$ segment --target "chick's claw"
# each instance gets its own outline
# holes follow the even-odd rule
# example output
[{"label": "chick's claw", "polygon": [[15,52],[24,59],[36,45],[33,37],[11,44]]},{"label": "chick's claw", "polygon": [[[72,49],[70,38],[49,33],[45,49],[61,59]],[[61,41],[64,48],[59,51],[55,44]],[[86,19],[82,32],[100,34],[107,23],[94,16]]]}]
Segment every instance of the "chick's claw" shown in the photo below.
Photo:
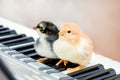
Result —
[{"label": "chick's claw", "polygon": [[67,68],[68,73],[71,73],[79,70],[85,67],[81,65],[80,65],[74,68]]},{"label": "chick's claw", "polygon": [[64,60],[63,62],[65,67],[66,66],[67,66],[68,61]]},{"label": "chick's claw", "polygon": [[49,58],[41,58],[36,61],[38,62],[43,62],[47,60]]},{"label": "chick's claw", "polygon": [[58,66],[62,63],[64,63],[64,66],[66,66],[68,62],[69,61],[63,60],[62,59],[60,60],[56,63],[56,66]]}]

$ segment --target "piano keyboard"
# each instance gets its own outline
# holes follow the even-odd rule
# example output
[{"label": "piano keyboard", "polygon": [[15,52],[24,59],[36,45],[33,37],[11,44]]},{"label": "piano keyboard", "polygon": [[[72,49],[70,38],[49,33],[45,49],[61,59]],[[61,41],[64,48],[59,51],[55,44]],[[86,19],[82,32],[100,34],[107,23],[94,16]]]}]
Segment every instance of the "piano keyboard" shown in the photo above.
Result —
[{"label": "piano keyboard", "polygon": [[120,80],[120,62],[115,61],[105,57],[98,54],[94,53],[93,54],[90,64],[85,68],[78,71],[71,73],[69,73],[65,70],[69,67],[74,67],[78,65],[69,62],[66,67],[60,66],[61,67],[56,67],[55,65],[57,61],[59,61],[58,59],[52,60],[54,59],[50,59],[42,63],[35,61],[40,58],[42,57],[36,53],[33,45],[35,41],[38,37],[37,33],[31,29],[29,29],[23,26],[9,21],[2,18],[0,18],[0,58],[2,58],[3,59],[5,64],[6,64],[17,80]]}]

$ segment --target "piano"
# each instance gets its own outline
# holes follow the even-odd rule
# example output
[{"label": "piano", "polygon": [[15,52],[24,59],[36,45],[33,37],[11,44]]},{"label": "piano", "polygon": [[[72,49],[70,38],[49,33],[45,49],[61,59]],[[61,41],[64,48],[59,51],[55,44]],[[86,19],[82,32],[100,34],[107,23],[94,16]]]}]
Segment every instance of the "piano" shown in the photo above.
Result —
[{"label": "piano", "polygon": [[55,64],[58,60],[59,59],[52,60],[54,59],[49,59],[46,61],[42,63],[35,61],[40,58],[42,57],[36,53],[33,45],[35,41],[38,37],[37,33],[33,30],[22,25],[17,24],[11,21],[7,20],[3,18],[0,18],[0,60],[2,59],[4,63],[8,68],[16,80],[120,80],[120,62],[118,62],[109,58],[103,56],[94,52],[93,53],[92,58],[89,64],[85,68],[78,71],[72,73],[68,73],[66,70],[67,67],[74,67],[78,64],[68,63],[68,66],[64,67],[63,66],[57,67],[56,68]]}]

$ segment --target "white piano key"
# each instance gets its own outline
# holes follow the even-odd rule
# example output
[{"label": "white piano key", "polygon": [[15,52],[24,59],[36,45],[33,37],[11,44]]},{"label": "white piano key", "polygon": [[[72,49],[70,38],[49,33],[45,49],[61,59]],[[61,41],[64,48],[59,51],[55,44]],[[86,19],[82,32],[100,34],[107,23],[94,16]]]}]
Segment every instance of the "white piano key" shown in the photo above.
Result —
[{"label": "white piano key", "polygon": [[0,49],[0,50],[4,48],[9,48],[6,46],[1,44]]},{"label": "white piano key", "polygon": [[26,80],[36,80],[36,79],[32,77],[27,75],[23,75],[24,78],[26,78]]},{"label": "white piano key", "polygon": [[6,46],[1,44],[0,50],[6,54],[12,55],[13,54],[17,54],[20,53],[15,50],[13,50]]},{"label": "white piano key", "polygon": [[17,80],[27,80],[19,75],[14,75],[16,79]]},{"label": "white piano key", "polygon": [[0,43],[0,47],[4,47],[6,46]]},{"label": "white piano key", "polygon": [[48,70],[44,70],[42,71],[48,74],[57,73],[59,73],[59,71],[54,69],[46,69]]},{"label": "white piano key", "polygon": [[19,59],[19,60],[26,63],[35,62],[37,62],[31,58],[23,58]]},{"label": "white piano key", "polygon": [[68,70],[65,70],[60,73],[67,74],[70,72]]},{"label": "white piano key", "polygon": [[45,80],[57,80],[55,78],[47,75],[42,75],[41,77]]},{"label": "white piano key", "polygon": [[42,63],[38,62],[31,62],[27,64],[37,69],[42,71],[43,70],[51,69],[51,67],[49,67],[46,65]]},{"label": "white piano key", "polygon": [[20,52],[15,51],[17,50],[12,50],[10,51],[5,51],[5,53],[11,55],[16,54],[20,54]]},{"label": "white piano key", "polygon": [[49,74],[54,77],[58,80],[73,80],[73,78],[69,76],[62,73],[51,73],[53,74]]},{"label": "white piano key", "polygon": [[30,57],[23,55],[25,54],[12,54],[14,55],[10,55],[18,59],[23,58],[28,58]]},{"label": "white piano key", "polygon": [[41,75],[38,76],[35,75],[31,76],[37,80],[45,80],[41,77],[38,77]]},{"label": "white piano key", "polygon": [[0,50],[4,52],[6,51],[10,51],[12,50],[8,47],[0,47]]}]

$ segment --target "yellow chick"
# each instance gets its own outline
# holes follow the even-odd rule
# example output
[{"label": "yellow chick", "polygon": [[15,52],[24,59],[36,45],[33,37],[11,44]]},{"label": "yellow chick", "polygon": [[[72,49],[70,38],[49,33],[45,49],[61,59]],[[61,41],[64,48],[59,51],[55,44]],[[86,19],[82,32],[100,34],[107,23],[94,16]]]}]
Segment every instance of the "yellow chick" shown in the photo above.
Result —
[{"label": "yellow chick", "polygon": [[93,45],[91,39],[85,34],[81,32],[78,26],[79,25],[77,25],[73,23],[66,23],[68,24],[64,24],[61,28],[59,33],[59,37],[54,43],[53,47],[54,51],[59,58],[62,59],[55,65],[59,66],[59,63],[60,65],[63,61],[65,66],[66,66],[67,62],[70,61],[70,62],[79,64],[80,65],[74,68],[70,68],[66,69],[70,72],[73,72],[78,70],[86,66],[90,61],[93,50]]}]

